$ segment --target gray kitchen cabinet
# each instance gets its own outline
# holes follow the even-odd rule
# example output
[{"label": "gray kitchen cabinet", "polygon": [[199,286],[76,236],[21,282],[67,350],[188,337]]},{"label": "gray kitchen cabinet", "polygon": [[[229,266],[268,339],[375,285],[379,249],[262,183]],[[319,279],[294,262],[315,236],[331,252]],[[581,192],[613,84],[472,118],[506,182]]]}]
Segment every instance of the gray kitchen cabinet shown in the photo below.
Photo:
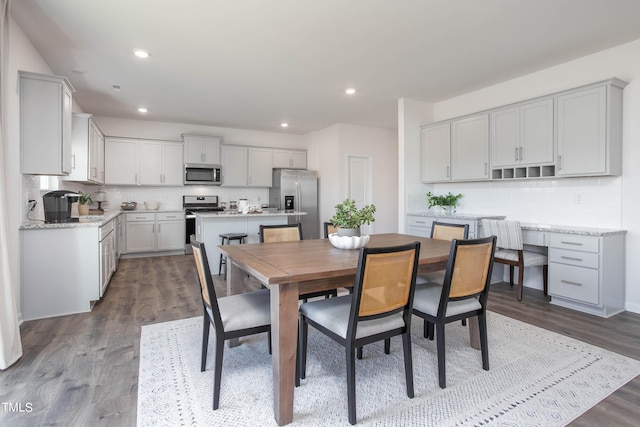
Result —
[{"label": "gray kitchen cabinet", "polygon": [[221,138],[217,137],[184,134],[182,134],[184,149],[184,163],[197,164],[220,164],[220,148]]},{"label": "gray kitchen cabinet", "polygon": [[254,147],[223,144],[221,148],[222,172],[223,176],[222,185],[228,187],[271,187],[272,183],[273,155],[273,149],[266,147]]},{"label": "gray kitchen cabinet", "polygon": [[185,228],[184,212],[180,211],[174,212],[162,212],[154,213],[146,212],[126,214],[126,255],[146,253],[152,254],[157,252],[178,251],[184,251]]},{"label": "gray kitchen cabinet", "polygon": [[451,181],[451,128],[449,122],[428,126],[421,128],[421,180],[425,183]]},{"label": "gray kitchen cabinet", "polygon": [[455,217],[455,215],[450,217],[421,215],[408,215],[407,220],[407,233],[411,235],[430,238],[431,234],[432,223],[435,221],[447,223],[460,224],[465,224],[469,225],[469,238],[474,238],[480,235],[479,233],[481,221],[481,217],[474,218],[464,217]]},{"label": "gray kitchen cabinet", "polygon": [[451,122],[451,181],[480,180],[489,178],[489,114],[480,114]]},{"label": "gray kitchen cabinet", "polygon": [[170,141],[146,140],[131,138],[105,138],[105,184],[112,185],[137,185],[160,186],[183,186],[183,163],[182,159],[183,153],[182,144]]},{"label": "gray kitchen cabinet", "polygon": [[23,174],[67,176],[71,171],[72,155],[71,135],[72,127],[72,94],[74,89],[66,78],[19,71],[20,99],[20,124],[21,170]]},{"label": "gray kitchen cabinet", "polygon": [[95,184],[103,184],[105,179],[104,160],[104,135],[91,114],[84,114],[74,113],[72,117],[72,154],[71,171],[69,175],[64,177],[64,180]]},{"label": "gray kitchen cabinet", "polygon": [[116,268],[116,249],[115,244],[116,234],[115,230],[116,220],[114,219],[99,228],[100,248],[99,252],[101,261],[100,266],[100,285],[99,296],[102,297],[105,292],[109,282]]},{"label": "gray kitchen cabinet", "polygon": [[553,97],[541,100],[524,103],[491,112],[491,168],[511,166],[550,164],[554,162],[553,115]]},{"label": "gray kitchen cabinet", "polygon": [[273,149],[273,168],[307,169],[307,150],[297,150],[277,149]]},{"label": "gray kitchen cabinet", "polygon": [[624,310],[625,283],[624,242],[625,234],[618,234],[598,236],[589,236],[554,233],[549,233],[549,283],[549,293],[552,303],[558,305],[605,317],[611,316]]},{"label": "gray kitchen cabinet", "polygon": [[557,162],[556,167],[558,176],[575,176],[620,175],[622,168],[622,92],[627,83],[617,79],[613,79],[559,95],[556,100],[557,142]]}]

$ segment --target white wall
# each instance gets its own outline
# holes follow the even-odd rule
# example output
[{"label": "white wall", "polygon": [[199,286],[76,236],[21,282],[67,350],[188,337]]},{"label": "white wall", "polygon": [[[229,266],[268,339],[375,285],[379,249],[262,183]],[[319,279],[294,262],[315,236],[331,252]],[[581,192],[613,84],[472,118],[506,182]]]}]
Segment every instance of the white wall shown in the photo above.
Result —
[{"label": "white wall", "polygon": [[[640,91],[640,40],[629,43],[547,69],[435,104],[433,120],[426,115],[423,124],[438,121],[565,90],[614,77],[627,81],[629,85],[624,89],[623,160],[623,175],[619,177],[555,179],[526,181],[439,184],[434,186],[436,192],[459,192],[463,193],[458,213],[505,214],[508,218],[522,221],[626,229],[626,309],[640,313],[640,266],[635,260],[640,259],[640,224],[636,220],[640,215],[640,201],[637,196],[637,189],[640,185],[640,169],[636,166],[640,158]],[[575,203],[578,195],[582,203]]]}]

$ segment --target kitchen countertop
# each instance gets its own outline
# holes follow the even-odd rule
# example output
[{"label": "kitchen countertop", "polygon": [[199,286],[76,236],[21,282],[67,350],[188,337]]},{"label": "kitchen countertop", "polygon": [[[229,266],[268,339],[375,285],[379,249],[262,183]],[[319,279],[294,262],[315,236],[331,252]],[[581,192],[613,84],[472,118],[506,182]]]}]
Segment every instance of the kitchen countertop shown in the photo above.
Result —
[{"label": "kitchen countertop", "polygon": [[179,208],[173,209],[160,209],[156,210],[138,209],[130,211],[118,210],[111,211],[107,210],[103,215],[89,215],[79,217],[79,222],[59,223],[45,223],[41,220],[25,221],[20,225],[19,229],[23,230],[44,229],[60,229],[67,228],[90,227],[100,227],[123,213],[142,213],[175,212],[183,212],[183,209]]},{"label": "kitchen countertop", "polygon": [[281,216],[290,216],[307,215],[307,212],[291,211],[286,211],[280,210],[278,211],[265,211],[258,213],[252,213],[244,214],[232,211],[219,212],[215,212],[195,213],[195,215],[204,218],[238,218],[242,217],[244,218],[248,217]]},{"label": "kitchen countertop", "polygon": [[505,219],[505,215],[497,215],[475,214],[469,214],[465,213],[461,214],[442,214],[426,211],[428,212],[415,212],[407,213],[408,216],[415,216],[428,217],[443,218],[456,219],[467,220],[490,219]]},{"label": "kitchen countertop", "polygon": [[556,225],[532,223],[520,223],[523,231],[532,231],[545,232],[592,236],[602,236],[620,234],[626,234],[628,231],[621,229],[612,229],[593,227],[570,226],[566,225]]}]

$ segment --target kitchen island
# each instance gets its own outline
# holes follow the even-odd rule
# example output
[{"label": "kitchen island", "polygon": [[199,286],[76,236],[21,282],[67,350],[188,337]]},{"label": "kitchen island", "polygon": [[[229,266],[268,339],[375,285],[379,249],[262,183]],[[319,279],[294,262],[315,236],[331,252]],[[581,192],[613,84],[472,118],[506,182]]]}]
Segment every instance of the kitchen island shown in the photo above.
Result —
[{"label": "kitchen island", "polygon": [[244,243],[257,243],[260,241],[259,234],[259,229],[260,225],[272,225],[287,224],[291,222],[297,222],[300,216],[308,214],[306,212],[290,211],[276,210],[278,211],[269,210],[264,212],[243,214],[235,211],[196,213],[196,230],[195,234],[198,241],[204,242],[207,249],[208,260],[212,274],[217,274],[220,270],[220,253],[217,248],[220,243],[220,234],[229,233],[243,233],[248,235]]}]

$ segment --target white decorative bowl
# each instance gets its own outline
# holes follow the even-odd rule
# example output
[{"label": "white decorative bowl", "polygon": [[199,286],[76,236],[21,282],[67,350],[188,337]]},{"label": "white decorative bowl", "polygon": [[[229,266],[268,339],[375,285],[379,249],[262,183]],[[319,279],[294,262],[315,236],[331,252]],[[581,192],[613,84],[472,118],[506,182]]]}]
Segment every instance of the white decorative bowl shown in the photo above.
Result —
[{"label": "white decorative bowl", "polygon": [[332,233],[334,234],[329,234],[329,239],[332,245],[337,248],[342,249],[358,249],[366,246],[369,241],[370,237],[369,235],[355,236],[340,236],[336,233]]},{"label": "white decorative bowl", "polygon": [[144,204],[146,209],[152,210],[156,210],[159,208],[160,204],[160,202],[154,201],[150,201],[152,202],[145,201]]}]

